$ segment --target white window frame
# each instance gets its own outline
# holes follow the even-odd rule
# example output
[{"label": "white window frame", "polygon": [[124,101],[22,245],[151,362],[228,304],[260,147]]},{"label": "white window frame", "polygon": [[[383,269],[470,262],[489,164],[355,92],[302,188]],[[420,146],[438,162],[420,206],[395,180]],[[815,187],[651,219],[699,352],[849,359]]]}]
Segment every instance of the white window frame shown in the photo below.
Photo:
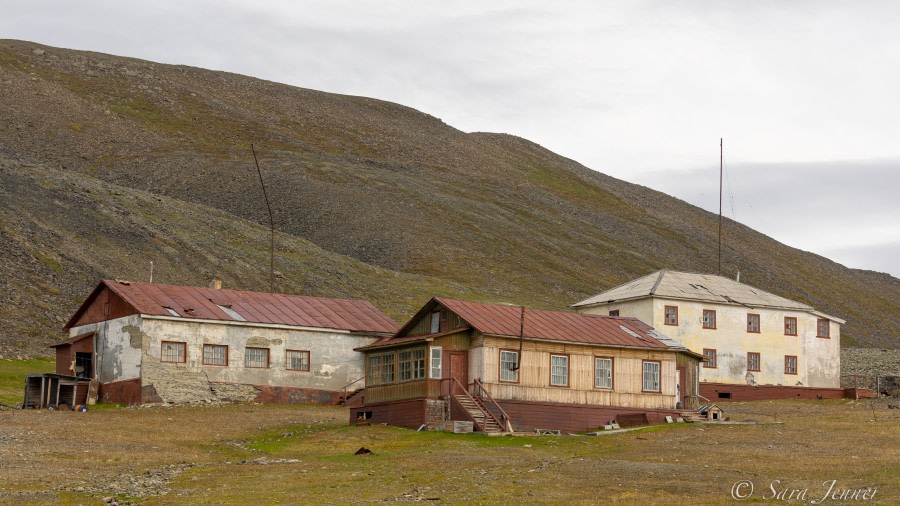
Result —
[{"label": "white window frame", "polygon": [[[613,389],[613,357],[594,357],[594,371],[595,383],[594,387],[600,389]],[[600,365],[604,362],[608,362],[608,367],[605,368]],[[602,371],[608,371],[605,373]]]},{"label": "white window frame", "polygon": [[[569,387],[569,355],[551,354],[550,357],[550,386]],[[558,379],[554,378],[564,378],[564,383],[560,383]],[[553,359],[564,359],[561,361]],[[564,369],[562,368],[564,363]]]},{"label": "white window frame", "polygon": [[432,379],[442,379],[442,348],[434,346],[429,348],[430,360],[430,373],[429,377]]},{"label": "white window frame", "polygon": [[518,383],[519,379],[519,355],[518,351],[506,350],[499,350],[499,381],[502,382]]},{"label": "white window frame", "polygon": [[440,323],[441,315],[440,311],[435,311],[431,313],[430,328],[430,333],[434,334],[440,332]]},{"label": "white window frame", "polygon": [[661,363],[657,361],[644,361],[642,367],[643,373],[642,390],[646,392],[661,392]]}]

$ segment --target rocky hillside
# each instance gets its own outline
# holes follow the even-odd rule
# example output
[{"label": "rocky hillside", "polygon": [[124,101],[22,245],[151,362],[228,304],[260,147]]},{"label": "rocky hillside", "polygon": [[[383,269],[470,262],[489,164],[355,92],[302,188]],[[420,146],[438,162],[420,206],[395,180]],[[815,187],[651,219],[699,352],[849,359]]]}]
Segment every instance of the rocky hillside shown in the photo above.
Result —
[{"label": "rocky hillside", "polygon": [[[369,298],[400,321],[433,293],[560,308],[587,295],[663,267],[709,273],[716,268],[716,216],[661,193],[605,176],[523,139],[501,134],[461,132],[426,114],[394,103],[302,89],[232,74],[48,47],[22,41],[0,41],[0,265],[4,274],[0,282],[0,354],[36,354],[58,337],[58,328],[100,277],[146,279],[150,260],[155,261],[158,281],[203,284],[216,275],[235,288],[268,290],[267,216],[248,145],[256,144],[276,217],[278,291]],[[843,331],[845,344],[899,347],[900,280],[886,274],[849,269],[816,255],[790,248],[737,223],[726,222],[724,255],[726,275],[741,271],[741,280],[849,320]]]}]

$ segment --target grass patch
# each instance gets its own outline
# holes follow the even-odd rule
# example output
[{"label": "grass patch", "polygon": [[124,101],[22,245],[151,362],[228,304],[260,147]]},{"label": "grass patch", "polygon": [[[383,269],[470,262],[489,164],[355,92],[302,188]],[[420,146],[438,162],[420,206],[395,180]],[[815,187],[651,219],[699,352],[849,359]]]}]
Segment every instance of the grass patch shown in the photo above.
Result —
[{"label": "grass patch", "polygon": [[36,359],[34,360],[0,360],[0,403],[10,406],[18,406],[22,404],[23,400],[25,379],[26,375],[40,373],[55,371],[55,362],[49,359]]}]

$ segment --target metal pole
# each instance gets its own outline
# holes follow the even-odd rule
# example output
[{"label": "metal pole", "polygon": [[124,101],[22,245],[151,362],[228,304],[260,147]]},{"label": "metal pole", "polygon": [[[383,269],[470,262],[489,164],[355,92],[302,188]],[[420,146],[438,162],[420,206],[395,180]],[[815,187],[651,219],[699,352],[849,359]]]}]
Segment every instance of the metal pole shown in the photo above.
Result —
[{"label": "metal pole", "polygon": [[720,137],[720,171],[719,206],[719,219],[718,242],[718,274],[722,275],[722,263],[721,259],[722,241],[722,207],[723,175],[723,139]]},{"label": "metal pole", "polygon": [[270,291],[274,293],[275,291],[274,264],[274,223],[272,211],[270,206],[257,157],[254,146],[251,142],[251,148],[259,177],[270,220]]}]

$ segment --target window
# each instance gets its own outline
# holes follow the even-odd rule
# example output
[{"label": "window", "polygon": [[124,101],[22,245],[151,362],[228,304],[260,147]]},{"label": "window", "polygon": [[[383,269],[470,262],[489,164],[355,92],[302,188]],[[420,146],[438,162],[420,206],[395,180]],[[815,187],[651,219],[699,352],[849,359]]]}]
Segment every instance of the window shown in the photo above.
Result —
[{"label": "window", "polygon": [[760,314],[747,314],[747,333],[760,333]]},{"label": "window", "polygon": [[703,351],[704,360],[703,363],[703,367],[708,368],[717,368],[717,351],[714,349],[708,349],[704,348]]},{"label": "window", "polygon": [[678,306],[665,306],[665,310],[664,325],[678,325]]},{"label": "window", "polygon": [[824,338],[830,338],[830,320],[826,319],[817,319],[817,337]]},{"label": "window", "polygon": [[292,350],[286,350],[286,369],[297,371],[310,371],[310,351]]},{"label": "window", "polygon": [[760,371],[760,353],[756,352],[747,352],[747,371],[758,372]]},{"label": "window", "polygon": [[180,342],[176,342],[162,341],[161,346],[161,355],[160,362],[181,363],[186,363],[186,343]]},{"label": "window", "polygon": [[392,352],[381,355],[381,368],[380,383],[385,384],[389,384],[394,382],[394,363],[395,359],[394,354]]},{"label": "window", "polygon": [[797,374],[797,356],[785,356],[785,364],[784,373],[793,375]]},{"label": "window", "polygon": [[550,355],[550,386],[568,386],[568,363],[569,357],[566,355]]},{"label": "window", "polygon": [[226,366],[228,365],[228,346],[220,345],[204,344],[203,349],[203,365]]},{"label": "window", "polygon": [[430,333],[438,333],[440,330],[440,318],[441,316],[439,310],[431,313],[430,329]]},{"label": "window", "polygon": [[368,365],[366,383],[367,386],[380,384],[381,374],[381,354],[371,354],[368,358]]},{"label": "window", "polygon": [[410,350],[403,350],[398,353],[398,373],[399,381],[408,381],[418,379],[423,379],[425,376],[425,355],[424,348]]},{"label": "window", "polygon": [[517,351],[500,350],[500,375],[499,380],[502,382],[518,382],[519,378],[518,376],[519,356]]},{"label": "window", "polygon": [[618,317],[619,315],[620,314],[618,309],[616,310],[610,310],[609,312],[609,316]]},{"label": "window", "polygon": [[797,317],[785,317],[784,322],[784,331],[785,335],[793,336],[797,335]]},{"label": "window", "polygon": [[395,360],[393,352],[376,354],[369,355],[368,364],[367,377],[366,381],[367,386],[371,385],[388,384],[394,383],[394,362]]},{"label": "window", "polygon": [[250,368],[269,368],[269,348],[255,348],[249,347],[245,349],[245,357],[244,366]]},{"label": "window", "polygon": [[716,310],[709,310],[703,309],[702,327],[705,329],[716,329]]},{"label": "window", "polygon": [[442,376],[442,347],[430,347],[430,377],[433,379],[440,379]]},{"label": "window", "polygon": [[595,388],[609,389],[613,389],[613,359],[608,357],[595,357]]},{"label": "window", "polygon": [[660,385],[660,362],[650,361],[643,361],[643,391],[658,392],[661,390]]}]

